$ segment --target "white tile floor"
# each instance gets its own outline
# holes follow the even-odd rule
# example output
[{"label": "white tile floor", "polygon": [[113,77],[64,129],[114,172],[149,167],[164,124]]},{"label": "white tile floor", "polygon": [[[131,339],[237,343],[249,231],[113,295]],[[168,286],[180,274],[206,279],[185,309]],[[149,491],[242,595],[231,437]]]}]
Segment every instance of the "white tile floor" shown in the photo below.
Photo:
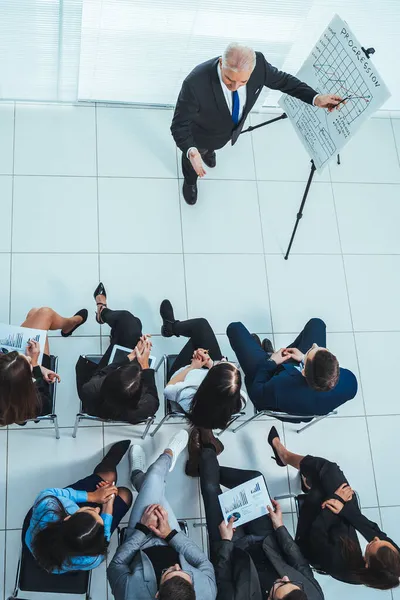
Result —
[{"label": "white tile floor", "polygon": [[[232,356],[224,331],[229,321],[241,319],[251,329],[273,337],[277,346],[288,343],[311,316],[324,317],[328,327],[328,346],[359,376],[360,393],[335,416],[298,435],[293,425],[277,426],[294,451],[324,455],[339,462],[360,494],[362,505],[398,542],[400,538],[400,484],[390,464],[399,451],[400,408],[396,379],[400,333],[398,302],[400,290],[400,238],[398,234],[400,211],[400,120],[372,119],[342,153],[342,165],[334,164],[314,181],[290,259],[282,260],[309,172],[309,160],[287,120],[243,136],[235,147],[218,152],[217,166],[199,186],[200,198],[196,207],[187,207],[180,195],[180,160],[169,131],[170,111],[88,106],[0,105],[0,192],[1,214],[0,257],[0,321],[20,323],[31,306],[50,305],[68,316],[84,306],[90,309],[90,320],[69,340],[52,335],[51,351],[59,356],[60,383],[56,405],[61,427],[61,440],[56,440],[49,426],[0,429],[0,599],[12,592],[22,519],[37,493],[46,486],[63,486],[89,472],[111,442],[129,437],[140,443],[141,427],[100,426],[88,422],[73,440],[71,433],[78,406],[73,367],[80,353],[98,353],[107,346],[107,330],[95,324],[92,293],[100,278],[107,287],[110,306],[130,309],[141,317],[145,331],[153,334],[155,355],[180,350],[183,340],[161,338],[158,308],[163,297],[170,297],[179,317],[206,316],[214,327],[224,352]],[[226,448],[220,463],[260,469],[266,476],[273,495],[299,489],[295,474],[275,467],[264,439],[271,424],[264,419],[235,434],[227,432],[223,438]],[[188,518],[192,536],[204,545],[204,529],[192,526],[204,513],[197,480],[183,476],[183,455],[168,482],[169,499],[178,516]],[[321,576],[326,599],[399,598],[400,594],[351,587]],[[155,458],[180,423],[166,425],[154,439],[147,438],[144,443],[149,462]],[[108,599],[104,565],[94,573],[94,600]],[[291,501],[284,501],[285,519],[291,530],[295,524]],[[126,459],[120,467],[120,484],[129,481]],[[253,125],[266,117],[252,115]]]}]

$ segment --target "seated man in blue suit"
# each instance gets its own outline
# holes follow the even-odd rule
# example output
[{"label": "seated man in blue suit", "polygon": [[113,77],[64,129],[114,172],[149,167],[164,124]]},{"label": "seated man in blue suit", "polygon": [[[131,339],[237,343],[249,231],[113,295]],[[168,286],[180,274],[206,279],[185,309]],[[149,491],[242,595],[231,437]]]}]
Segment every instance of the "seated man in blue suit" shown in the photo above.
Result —
[{"label": "seated man in blue suit", "polygon": [[274,352],[271,342],[265,339],[262,346],[255,335],[250,333],[242,323],[238,322],[230,324],[226,330],[230,343],[245,374],[245,382],[249,396],[258,411],[267,409],[289,413],[295,415],[325,415],[354,397],[357,392],[357,379],[351,371],[340,367],[337,359],[326,347],[326,324],[320,319],[314,318],[309,321],[296,339],[290,346]]}]

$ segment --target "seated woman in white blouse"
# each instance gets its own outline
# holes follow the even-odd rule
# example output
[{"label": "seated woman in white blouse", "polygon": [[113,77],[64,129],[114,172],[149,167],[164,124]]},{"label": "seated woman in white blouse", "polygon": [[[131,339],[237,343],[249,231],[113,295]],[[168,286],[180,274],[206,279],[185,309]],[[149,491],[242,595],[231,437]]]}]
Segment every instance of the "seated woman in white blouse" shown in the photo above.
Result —
[{"label": "seated woman in white blouse", "polygon": [[179,403],[194,426],[209,429],[226,428],[233,414],[240,411],[242,406],[241,393],[242,380],[240,372],[236,366],[222,357],[221,351],[214,332],[206,319],[202,318],[179,321],[175,319],[173,309],[169,300],[164,300],[161,305],[160,312],[163,322],[161,332],[164,337],[181,336],[189,337],[189,340],[177,357],[168,375],[169,380],[164,391],[166,399]]}]

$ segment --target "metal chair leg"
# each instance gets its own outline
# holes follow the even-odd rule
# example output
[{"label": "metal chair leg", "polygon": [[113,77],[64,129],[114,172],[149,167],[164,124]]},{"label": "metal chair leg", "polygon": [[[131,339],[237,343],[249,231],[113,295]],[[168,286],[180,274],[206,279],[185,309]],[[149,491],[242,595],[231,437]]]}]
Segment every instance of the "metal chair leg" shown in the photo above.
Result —
[{"label": "metal chair leg", "polygon": [[59,427],[58,422],[58,418],[56,414],[54,414],[52,415],[52,419],[55,429],[56,439],[60,439]]},{"label": "metal chair leg", "polygon": [[77,434],[78,427],[80,422],[80,415],[78,414],[77,413],[76,418],[74,428],[72,436],[74,438],[76,438]]},{"label": "metal chair leg", "polygon": [[154,417],[147,419],[147,423],[144,431],[141,437],[142,441],[143,440],[145,439],[150,428],[154,421]]},{"label": "metal chair leg", "polygon": [[240,424],[240,425],[231,431],[234,433],[235,433],[248,424],[259,417],[264,413],[262,412],[258,412],[247,420]]},{"label": "metal chair leg", "polygon": [[228,431],[236,420],[242,415],[239,414],[234,417],[233,417],[226,427],[218,432],[216,434],[217,437],[221,436],[224,432]]},{"label": "metal chair leg", "polygon": [[274,499],[278,501],[280,500],[294,498],[296,497],[296,494],[292,493],[287,493],[289,494],[283,494],[275,496]]},{"label": "metal chair leg", "polygon": [[156,427],[153,432],[152,431],[149,436],[154,437],[157,432],[164,423],[165,422],[173,415],[167,413]]},{"label": "metal chair leg", "polygon": [[308,428],[314,425],[318,422],[326,418],[329,415],[323,415],[315,418],[310,422],[303,427],[297,430],[296,429],[296,433],[300,433],[307,429]]}]

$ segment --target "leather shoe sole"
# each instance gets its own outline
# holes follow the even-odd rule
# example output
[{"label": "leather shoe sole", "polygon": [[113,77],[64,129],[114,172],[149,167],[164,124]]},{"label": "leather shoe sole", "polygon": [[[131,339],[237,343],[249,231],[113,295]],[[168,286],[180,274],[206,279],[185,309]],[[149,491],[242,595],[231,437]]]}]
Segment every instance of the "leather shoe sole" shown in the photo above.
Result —
[{"label": "leather shoe sole", "polygon": [[185,200],[188,205],[192,205],[196,204],[197,200],[197,185],[189,185],[185,183],[184,182],[182,190],[183,192],[183,196]]},{"label": "leather shoe sole", "polygon": [[214,152],[203,155],[202,158],[203,162],[210,168],[214,168],[216,165],[216,153]]}]

